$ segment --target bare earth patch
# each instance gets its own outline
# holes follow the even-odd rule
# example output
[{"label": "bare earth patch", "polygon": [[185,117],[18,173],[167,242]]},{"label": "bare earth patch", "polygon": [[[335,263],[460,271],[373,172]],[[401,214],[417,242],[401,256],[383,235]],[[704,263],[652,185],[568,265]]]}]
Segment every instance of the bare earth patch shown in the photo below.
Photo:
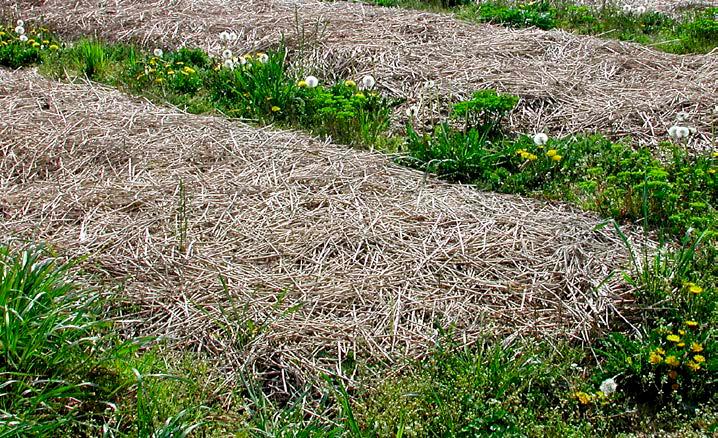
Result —
[{"label": "bare earth patch", "polygon": [[87,84],[66,84],[45,80],[32,71],[0,73],[0,235],[49,243],[63,254],[90,257],[83,267],[95,283],[121,282],[123,300],[128,306],[121,320],[128,331],[165,336],[176,346],[206,352],[223,360],[226,372],[251,364],[258,372],[279,373],[283,382],[320,372],[339,372],[342,358],[355,357],[390,363],[401,356],[420,357],[438,340],[437,328],[455,326],[455,334],[469,344],[487,330],[510,337],[530,335],[587,339],[597,330],[608,326],[630,291],[615,278],[604,281],[609,273],[626,265],[626,249],[610,227],[594,230],[600,219],[565,205],[477,191],[469,187],[440,183],[415,171],[393,165],[387,157],[321,143],[302,134],[254,128],[220,118],[189,115],[128,97],[116,91]]},{"label": "bare earth patch", "polygon": [[70,35],[97,34],[110,40],[143,42],[149,47],[185,44],[218,51],[218,32],[230,29],[240,34],[236,52],[264,49],[276,45],[283,35],[291,49],[304,48],[300,56],[323,76],[373,73],[385,91],[421,107],[420,119],[430,119],[435,113],[435,101],[442,102],[489,86],[519,95],[523,98],[512,122],[514,129],[525,132],[546,131],[551,135],[598,131],[616,138],[629,135],[645,143],[655,144],[668,139],[667,132],[680,110],[692,114],[690,125],[699,131],[691,140],[691,146],[700,149],[710,148],[718,116],[710,114],[718,102],[718,59],[716,55],[680,56],[663,53],[640,45],[575,35],[561,31],[513,30],[498,26],[469,24],[444,15],[339,2],[335,3],[310,0],[249,0],[237,1],[203,0],[144,1],[124,0],[102,3],[86,0],[72,1],[50,0],[41,2],[25,0],[17,2],[0,1],[4,14],[18,14],[27,19],[42,19],[59,31]]}]

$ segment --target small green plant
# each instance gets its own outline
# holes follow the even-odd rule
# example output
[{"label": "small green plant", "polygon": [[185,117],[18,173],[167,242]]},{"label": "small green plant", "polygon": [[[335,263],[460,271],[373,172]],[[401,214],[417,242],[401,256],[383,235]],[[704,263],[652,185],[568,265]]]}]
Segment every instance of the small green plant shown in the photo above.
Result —
[{"label": "small green plant", "polygon": [[185,253],[187,250],[187,235],[189,227],[189,213],[188,196],[186,191],[186,187],[183,180],[180,179],[178,186],[178,201],[175,222],[177,244],[177,248],[180,253]]},{"label": "small green plant", "polygon": [[72,62],[74,69],[89,79],[98,80],[106,73],[109,67],[105,45],[98,41],[94,40],[81,40],[68,50],[68,54]]},{"label": "small green plant", "polygon": [[454,104],[453,109],[453,116],[463,121],[465,125],[465,131],[473,130],[477,130],[488,136],[493,136],[501,134],[500,130],[504,117],[510,113],[516,106],[519,100],[517,96],[506,94],[500,94],[492,89],[487,89],[475,92],[470,100],[464,101]]},{"label": "small green plant", "polygon": [[302,108],[300,118],[301,123],[307,126],[319,135],[328,136],[339,142],[354,144],[375,144],[380,135],[388,128],[391,104],[376,92],[358,90],[356,84],[352,81],[344,81],[327,88],[320,86],[313,88],[301,87],[298,96]]}]

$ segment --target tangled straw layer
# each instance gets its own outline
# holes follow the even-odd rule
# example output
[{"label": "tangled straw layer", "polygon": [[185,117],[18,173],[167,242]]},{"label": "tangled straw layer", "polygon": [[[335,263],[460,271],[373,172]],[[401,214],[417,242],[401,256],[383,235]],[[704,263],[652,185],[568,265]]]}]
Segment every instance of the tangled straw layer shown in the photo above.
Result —
[{"label": "tangled straw layer", "polygon": [[185,44],[220,52],[218,34],[230,30],[237,34],[235,53],[265,50],[284,38],[299,65],[307,65],[320,79],[373,74],[382,90],[408,101],[396,112],[398,127],[403,125],[407,108],[417,108],[416,121],[436,122],[445,116],[448,101],[464,98],[478,89],[490,87],[523,97],[511,121],[513,129],[524,132],[548,132],[552,136],[596,130],[616,138],[628,135],[650,145],[669,140],[667,132],[679,110],[691,113],[691,123],[698,131],[686,146],[698,149],[710,148],[713,127],[718,121],[710,112],[718,103],[718,59],[715,55],[679,56],[663,53],[639,45],[570,34],[562,31],[514,30],[497,26],[468,24],[445,15],[340,2],[257,0],[232,1],[212,0],[191,0],[152,1],[120,0],[100,6],[94,1],[45,0],[40,7],[34,1],[0,2],[0,12],[47,21],[52,27],[73,37],[94,32],[111,41],[140,41],[149,48]]},{"label": "tangled straw layer", "polygon": [[610,272],[626,265],[626,249],[611,228],[594,229],[600,219],[564,205],[477,191],[468,187],[438,182],[415,171],[395,166],[384,156],[327,145],[297,133],[258,129],[219,118],[190,115],[128,98],[119,92],[87,84],[72,85],[49,81],[32,72],[0,72],[0,234],[48,242],[69,256],[90,256],[85,268],[96,282],[121,282],[128,313],[121,318],[125,328],[136,333],[164,336],[179,347],[203,351],[221,358],[227,372],[250,365],[280,379],[285,391],[291,375],[304,378],[324,371],[342,374],[341,361],[348,357],[391,362],[403,355],[422,356],[439,337],[437,327],[455,327],[455,334],[469,344],[487,331],[509,336],[539,335],[589,339],[596,329],[607,327],[629,290],[615,278],[602,282]]}]

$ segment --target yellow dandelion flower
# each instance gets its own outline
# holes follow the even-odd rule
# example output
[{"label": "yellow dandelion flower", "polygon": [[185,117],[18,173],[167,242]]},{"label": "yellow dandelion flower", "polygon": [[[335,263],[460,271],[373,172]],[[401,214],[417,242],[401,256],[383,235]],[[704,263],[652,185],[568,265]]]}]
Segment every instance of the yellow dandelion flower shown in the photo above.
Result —
[{"label": "yellow dandelion flower", "polygon": [[561,160],[562,158],[562,156],[560,155],[555,155],[551,157],[552,160],[557,162]]},{"label": "yellow dandelion flower", "polygon": [[698,326],[698,322],[691,320],[687,320],[689,321],[685,321],[685,325],[686,325],[691,328],[694,328]]},{"label": "yellow dandelion flower", "polygon": [[167,73],[169,75],[173,75],[175,74],[174,70],[168,70]]},{"label": "yellow dandelion flower", "polygon": [[681,330],[678,330],[679,335],[685,335],[686,332],[684,330],[680,329]]},{"label": "yellow dandelion flower", "polygon": [[665,363],[669,365],[670,366],[676,367],[680,365],[680,362],[675,356],[671,355],[672,356],[667,356],[665,359]]},{"label": "yellow dandelion flower", "polygon": [[185,73],[190,74],[194,74],[196,71],[192,68],[188,66],[186,66],[181,70]]},{"label": "yellow dandelion flower", "polygon": [[695,372],[696,371],[700,370],[701,366],[694,362],[690,361],[686,363],[686,366]]},{"label": "yellow dandelion flower", "polygon": [[704,347],[700,344],[693,342],[691,345],[691,351],[698,353],[703,351]]},{"label": "yellow dandelion flower", "polygon": [[271,109],[272,112],[278,112],[280,111],[280,107],[276,106],[272,106]]},{"label": "yellow dandelion flower", "polygon": [[697,295],[703,292],[703,288],[700,286],[694,283],[686,283],[689,292],[695,295]]},{"label": "yellow dandelion flower", "polygon": [[347,80],[344,82],[345,86],[350,87],[356,87],[356,82],[352,80]]},{"label": "yellow dandelion flower", "polygon": [[680,348],[685,347],[686,344],[683,342],[681,342],[677,344],[677,348],[678,347]]},{"label": "yellow dandelion flower", "polygon": [[676,343],[680,342],[681,340],[679,336],[674,334],[671,334],[666,337],[666,338],[668,341]]},{"label": "yellow dandelion flower", "polygon": [[714,158],[718,158],[718,152],[713,152],[712,155]]},{"label": "yellow dandelion flower", "polygon": [[710,174],[714,174],[716,173],[716,169],[714,168],[712,168],[708,170],[709,175]]},{"label": "yellow dandelion flower", "polygon": [[557,156],[558,152],[556,149],[550,149],[550,150],[546,152],[546,156],[551,157]]},{"label": "yellow dandelion flower", "polygon": [[297,84],[298,87],[303,88],[307,87],[307,82],[304,80],[300,80]]},{"label": "yellow dandelion flower", "polygon": [[580,404],[585,405],[589,404],[591,401],[592,396],[591,395],[581,391],[579,391],[574,394],[574,395],[578,400]]},{"label": "yellow dandelion flower", "polygon": [[354,96],[360,99],[364,99],[366,98],[364,94],[362,93],[356,93]]},{"label": "yellow dandelion flower", "polygon": [[155,83],[161,84],[162,83],[165,81],[163,78],[156,78],[155,81]]},{"label": "yellow dandelion flower", "polygon": [[654,365],[660,364],[663,360],[662,356],[658,354],[655,352],[651,352],[649,356],[649,362]]},{"label": "yellow dandelion flower", "polygon": [[693,359],[696,363],[704,363],[705,361],[705,357],[701,355],[695,355],[694,354]]},{"label": "yellow dandelion flower", "polygon": [[42,44],[46,44],[45,45],[49,44],[49,40],[42,40]]},{"label": "yellow dandelion flower", "polygon": [[655,352],[660,355],[664,355],[666,354],[665,350],[659,347],[660,348],[656,348]]},{"label": "yellow dandelion flower", "polygon": [[55,51],[59,50],[59,46],[55,44],[53,44],[48,47],[48,48],[53,51]]}]

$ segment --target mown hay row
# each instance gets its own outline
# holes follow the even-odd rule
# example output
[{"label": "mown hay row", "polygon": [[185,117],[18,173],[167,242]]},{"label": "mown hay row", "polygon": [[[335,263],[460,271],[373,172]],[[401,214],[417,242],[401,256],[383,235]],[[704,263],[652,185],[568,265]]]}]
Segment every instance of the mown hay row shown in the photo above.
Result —
[{"label": "mown hay row", "polygon": [[219,118],[190,115],[127,97],[116,91],[88,84],[68,84],[49,81],[30,71],[0,73],[0,235],[49,243],[65,255],[90,257],[84,267],[95,283],[121,282],[123,325],[132,332],[165,336],[178,346],[221,356],[228,371],[251,363],[260,371],[295,374],[342,371],[338,364],[348,356],[390,362],[403,355],[422,356],[438,338],[437,327],[455,327],[455,335],[470,343],[487,330],[511,337],[531,335],[588,339],[596,329],[609,325],[630,291],[615,278],[602,283],[609,273],[626,265],[626,250],[612,228],[595,229],[600,219],[565,205],[477,191],[469,187],[440,183],[415,171],[395,166],[384,156],[324,144],[299,133],[254,128]]},{"label": "mown hay row", "polygon": [[265,49],[276,44],[283,36],[294,54],[323,77],[374,74],[385,92],[408,100],[398,112],[398,127],[405,121],[404,110],[409,104],[420,106],[419,120],[430,122],[446,109],[447,101],[465,96],[480,88],[492,87],[519,95],[523,98],[511,124],[517,131],[547,131],[551,136],[596,130],[617,138],[629,135],[649,145],[668,140],[667,129],[676,122],[676,114],[683,110],[693,115],[689,125],[698,129],[689,145],[702,150],[710,147],[718,115],[711,114],[718,101],[718,58],[714,55],[676,56],[638,45],[571,34],[561,31],[513,30],[498,26],[469,24],[445,15],[340,2],[259,0],[232,1],[212,0],[191,1],[187,0],[153,1],[121,0],[110,2],[48,0],[40,3],[27,0],[16,2],[1,1],[1,12],[29,19],[43,19],[54,28],[69,35],[97,34],[114,41],[139,41],[149,46],[188,44],[219,52],[218,33],[229,28],[240,35],[235,52]]}]

